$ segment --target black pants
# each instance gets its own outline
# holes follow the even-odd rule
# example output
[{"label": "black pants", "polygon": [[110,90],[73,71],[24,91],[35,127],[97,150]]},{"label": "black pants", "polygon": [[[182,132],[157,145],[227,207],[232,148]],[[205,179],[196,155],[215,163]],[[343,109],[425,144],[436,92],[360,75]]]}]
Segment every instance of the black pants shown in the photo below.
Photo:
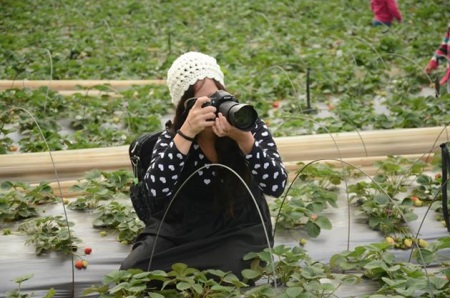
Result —
[{"label": "black pants", "polygon": [[[169,239],[162,237],[157,238],[152,234],[141,235],[134,246],[132,251],[128,257],[122,262],[121,269],[137,268],[147,271],[157,270],[170,271],[173,264],[178,263],[183,263],[192,268],[200,270],[215,269],[234,273],[238,278],[242,279],[241,270],[249,268],[250,262],[242,259],[248,252],[260,252],[269,246],[273,247],[273,238],[269,234],[269,244],[265,235],[261,224],[258,224],[250,226],[241,228],[219,235],[184,243],[176,243]],[[153,253],[152,252],[156,239],[156,244]]]}]

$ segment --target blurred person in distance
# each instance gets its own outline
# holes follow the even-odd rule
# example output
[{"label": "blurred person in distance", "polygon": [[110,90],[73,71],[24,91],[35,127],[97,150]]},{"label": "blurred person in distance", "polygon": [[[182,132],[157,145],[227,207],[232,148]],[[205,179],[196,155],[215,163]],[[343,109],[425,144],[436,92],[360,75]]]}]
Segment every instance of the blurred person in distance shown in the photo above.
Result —
[{"label": "blurred person in distance", "polygon": [[395,19],[400,23],[402,22],[403,18],[401,13],[395,0],[371,0],[371,9],[374,15],[373,24],[375,26],[380,26],[384,25],[390,27]]},{"label": "blurred person in distance", "polygon": [[446,63],[446,71],[443,77],[440,80],[438,84],[443,85],[447,82],[447,93],[450,93],[450,51],[449,53],[450,47],[450,22],[447,26],[447,31],[438,48],[434,53],[432,57],[426,66],[424,70],[427,74],[431,74],[435,70],[436,70],[441,63],[445,61]]}]

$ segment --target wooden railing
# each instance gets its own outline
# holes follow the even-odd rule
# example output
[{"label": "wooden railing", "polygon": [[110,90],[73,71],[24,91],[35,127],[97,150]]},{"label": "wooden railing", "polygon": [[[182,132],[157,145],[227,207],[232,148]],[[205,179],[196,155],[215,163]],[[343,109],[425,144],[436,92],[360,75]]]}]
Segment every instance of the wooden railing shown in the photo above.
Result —
[{"label": "wooden railing", "polygon": [[[310,135],[275,138],[281,155],[291,175],[299,169],[299,162],[309,163],[314,161],[331,163],[338,167],[343,166],[351,166],[370,175],[374,173],[374,162],[386,159],[388,155],[399,155],[414,160],[430,161],[435,152],[439,151],[439,144],[449,141],[449,131],[443,127],[426,128],[386,130]],[[79,179],[87,172],[94,169],[109,171],[124,169],[131,169],[128,153],[128,146],[102,148],[70,150],[35,153],[24,153],[0,155],[0,180],[21,181],[31,183],[59,181],[66,183]]]}]

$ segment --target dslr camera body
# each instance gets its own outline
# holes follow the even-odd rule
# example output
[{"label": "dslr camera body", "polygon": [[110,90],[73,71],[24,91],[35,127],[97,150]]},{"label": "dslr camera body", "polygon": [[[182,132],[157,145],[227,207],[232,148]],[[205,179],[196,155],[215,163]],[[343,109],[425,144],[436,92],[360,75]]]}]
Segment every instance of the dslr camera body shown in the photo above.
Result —
[{"label": "dslr camera body", "polygon": [[[213,94],[209,97],[211,101],[203,104],[202,107],[209,106],[214,106],[218,112],[222,113],[226,118],[229,123],[234,126],[241,130],[245,131],[249,131],[253,128],[258,117],[256,110],[251,105],[245,104],[240,104],[234,96],[227,92],[223,90],[219,90]],[[187,112],[194,104],[197,99],[196,97],[188,99],[185,103],[185,108]]]}]

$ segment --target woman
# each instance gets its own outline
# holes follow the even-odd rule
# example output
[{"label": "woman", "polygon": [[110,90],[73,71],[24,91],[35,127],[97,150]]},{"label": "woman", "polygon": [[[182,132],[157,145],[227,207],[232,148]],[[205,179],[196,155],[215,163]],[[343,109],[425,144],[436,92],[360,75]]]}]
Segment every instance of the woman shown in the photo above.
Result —
[{"label": "woman", "polygon": [[[152,202],[151,216],[144,230],[138,237],[130,254],[123,263],[121,269],[138,268],[145,270],[170,270],[173,263],[184,263],[199,270],[218,269],[226,272],[230,271],[240,277],[243,269],[248,268],[248,263],[243,261],[244,255],[250,252],[258,252],[273,244],[271,220],[268,206],[264,194],[277,197],[283,193],[287,178],[287,174],[271,134],[262,120],[258,118],[251,131],[244,131],[232,126],[221,113],[216,113],[216,106],[204,104],[212,102],[210,96],[219,90],[224,90],[224,79],[222,71],[214,58],[198,52],[189,52],[182,55],[175,60],[168,72],[167,84],[176,110],[172,126],[162,133],[155,145],[150,166],[144,179]],[[224,165],[239,174],[239,178]],[[190,104],[185,106],[187,100]]]}]

